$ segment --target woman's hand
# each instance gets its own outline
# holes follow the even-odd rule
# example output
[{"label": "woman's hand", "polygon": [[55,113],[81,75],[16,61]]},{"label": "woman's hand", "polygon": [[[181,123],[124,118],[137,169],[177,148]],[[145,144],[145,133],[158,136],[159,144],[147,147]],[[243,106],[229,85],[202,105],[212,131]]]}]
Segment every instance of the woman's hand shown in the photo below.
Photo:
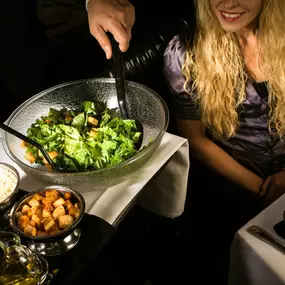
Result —
[{"label": "woman's hand", "polygon": [[106,32],[111,32],[118,43],[121,51],[124,52],[128,49],[131,38],[131,29],[134,24],[135,20],[135,10],[133,5],[129,1],[125,0],[89,0],[87,7],[88,13],[89,26],[91,34],[95,37],[102,48],[105,52],[107,60],[112,57],[112,51],[111,44]]},{"label": "woman's hand", "polygon": [[270,176],[265,179],[260,188],[260,193],[262,197],[263,197],[265,201],[265,205],[267,206],[273,202],[285,193],[285,171],[281,171],[277,173]]}]

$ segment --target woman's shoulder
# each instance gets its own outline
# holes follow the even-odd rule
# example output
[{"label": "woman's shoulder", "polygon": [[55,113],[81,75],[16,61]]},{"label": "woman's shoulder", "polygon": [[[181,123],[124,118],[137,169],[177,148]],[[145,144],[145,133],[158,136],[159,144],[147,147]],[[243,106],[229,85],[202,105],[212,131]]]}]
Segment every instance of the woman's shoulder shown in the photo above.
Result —
[{"label": "woman's shoulder", "polygon": [[186,47],[185,43],[181,40],[180,35],[175,35],[168,43],[164,52],[164,62],[171,65],[174,63],[176,63],[180,65],[181,66],[183,64],[186,52]]},{"label": "woman's shoulder", "polygon": [[183,30],[178,34],[172,37],[172,38],[168,43],[164,52],[164,65],[166,66],[170,66],[173,68],[175,65],[180,71],[185,61],[185,57],[187,49],[192,48],[194,41],[195,31],[195,27],[190,26],[192,27],[188,27]]}]

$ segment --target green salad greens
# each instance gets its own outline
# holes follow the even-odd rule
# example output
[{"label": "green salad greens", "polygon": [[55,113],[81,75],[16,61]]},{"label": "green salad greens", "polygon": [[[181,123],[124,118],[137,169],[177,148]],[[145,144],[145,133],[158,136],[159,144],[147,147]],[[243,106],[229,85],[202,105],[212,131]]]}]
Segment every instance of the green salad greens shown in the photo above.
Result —
[{"label": "green salad greens", "polygon": [[[38,119],[29,128],[27,132],[27,136],[42,145],[56,164],[68,171],[80,172],[100,169],[112,166],[120,163],[130,158],[136,154],[136,146],[142,134],[138,131],[134,120],[126,120],[119,117],[102,102],[83,101],[78,110],[69,110],[65,109],[57,110],[50,108],[49,114]],[[39,150],[35,147],[31,145],[27,145],[25,157],[31,163],[38,163],[49,166]]]}]

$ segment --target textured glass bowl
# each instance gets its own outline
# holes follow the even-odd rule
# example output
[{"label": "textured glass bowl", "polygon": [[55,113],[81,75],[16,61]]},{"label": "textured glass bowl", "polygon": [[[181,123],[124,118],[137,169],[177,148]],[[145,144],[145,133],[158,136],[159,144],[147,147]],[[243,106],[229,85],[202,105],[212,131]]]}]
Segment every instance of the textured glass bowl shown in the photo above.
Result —
[{"label": "textured glass bowl", "polygon": [[[156,151],[167,128],[169,120],[169,114],[168,109],[165,103],[159,95],[147,87],[131,81],[126,81],[126,94],[128,107],[131,118],[139,120],[143,125],[144,131],[142,149],[136,153],[136,155],[120,164],[107,168],[89,172],[71,173],[50,172],[44,167],[40,165],[32,165],[24,158],[25,150],[20,146],[21,142],[18,138],[6,132],[3,139],[4,148],[9,157],[28,175],[32,176],[37,179],[51,184],[55,184],[71,186],[81,192],[99,189],[105,189],[121,182],[127,179],[143,166]],[[99,78],[69,82],[51,88],[33,96],[18,107],[10,116],[6,122],[9,126],[26,135],[28,129],[35,120],[43,115],[47,115],[49,111],[50,107],[57,109],[64,108],[76,108],[83,100],[96,100],[106,102],[109,108],[117,108],[118,116],[119,114],[116,92],[115,79]]]}]

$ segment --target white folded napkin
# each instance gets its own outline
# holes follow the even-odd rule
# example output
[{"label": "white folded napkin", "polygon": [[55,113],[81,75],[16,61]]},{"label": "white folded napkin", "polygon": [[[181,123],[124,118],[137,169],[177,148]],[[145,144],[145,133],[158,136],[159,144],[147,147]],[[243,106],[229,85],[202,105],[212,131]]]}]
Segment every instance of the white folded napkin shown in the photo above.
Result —
[{"label": "white folded napkin", "polygon": [[190,165],[188,149],[188,142],[186,141],[173,155],[169,162],[163,170],[153,182],[143,191],[139,200],[140,205],[156,214],[172,218],[179,216],[183,213],[186,197],[188,179],[189,167]]},{"label": "white folded napkin", "polygon": [[[183,212],[187,188],[187,182],[189,166],[188,143],[189,142],[185,139],[165,132],[160,145],[155,153],[146,164],[129,179],[119,184],[104,190],[98,190],[86,192],[81,192],[86,202],[86,212],[100,217],[111,224],[113,224],[123,216],[129,208],[135,204],[141,191],[143,192],[140,202],[142,206],[158,214],[170,217],[175,217],[179,215]],[[8,163],[14,166],[19,172],[21,177],[20,188],[24,190],[31,191],[47,186],[47,184],[39,181],[27,175],[8,157],[3,148],[2,142],[0,144],[0,161]],[[161,168],[170,159],[169,163],[147,189],[142,190]]]}]

